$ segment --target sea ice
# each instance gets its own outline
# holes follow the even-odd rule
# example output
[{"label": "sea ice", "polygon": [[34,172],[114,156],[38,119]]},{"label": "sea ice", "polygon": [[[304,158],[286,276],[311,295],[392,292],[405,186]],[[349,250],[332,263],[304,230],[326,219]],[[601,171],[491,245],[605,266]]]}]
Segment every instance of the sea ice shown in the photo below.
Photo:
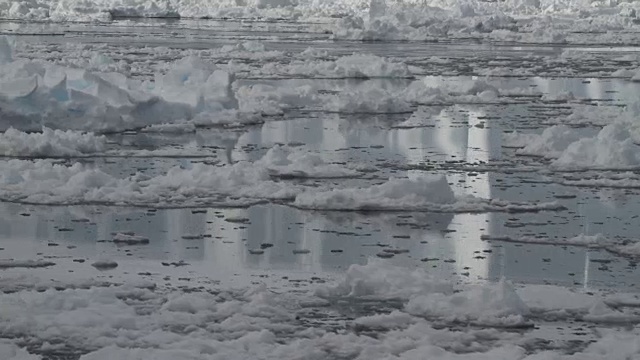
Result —
[{"label": "sea ice", "polygon": [[[375,78],[409,78],[413,76],[408,66],[404,63],[386,58],[368,54],[354,54],[352,55],[340,57],[334,61],[307,59],[303,61],[294,61],[288,64],[270,63],[263,66],[260,70],[260,74],[276,74],[290,76],[301,76],[319,78],[360,78],[364,79]],[[308,51],[304,54],[308,56],[312,53]]]},{"label": "sea ice", "polygon": [[636,145],[632,137],[628,124],[617,122],[606,126],[594,137],[580,139],[570,144],[551,165],[557,168],[623,168],[636,167],[640,165],[640,147]]},{"label": "sea ice", "polygon": [[153,81],[138,81],[117,73],[103,73],[58,66],[46,62],[17,59],[12,59],[6,37],[0,39],[0,56],[5,63],[0,69],[0,128],[7,129],[11,127],[21,130],[38,130],[43,126],[60,129],[103,131],[119,131],[138,128],[154,124],[190,119],[205,111],[210,118],[226,109],[237,109],[238,105],[232,90],[233,76],[197,58],[189,57],[176,62],[165,74],[156,76]]},{"label": "sea ice", "polygon": [[7,129],[4,133],[0,134],[0,155],[7,156],[34,157],[58,157],[79,156],[89,154],[99,153],[106,150],[106,137],[92,134],[69,130],[65,131],[59,130],[54,130],[44,127],[41,133],[27,133],[11,128]]},{"label": "sea ice", "polygon": [[[262,285],[239,289],[208,288],[203,291],[183,292],[174,288],[138,286],[133,283],[102,285],[95,284],[88,288],[66,288],[61,284],[49,284],[57,288],[22,289],[14,293],[0,295],[0,329],[13,340],[0,342],[0,355],[9,360],[40,360],[11,342],[26,342],[36,349],[44,350],[62,342],[65,346],[83,351],[82,360],[124,359],[141,360],[181,358],[203,360],[236,358],[251,359],[332,359],[340,356],[358,359],[423,359],[426,354],[431,359],[494,359],[515,360],[554,359],[567,360],[609,358],[631,358],[638,353],[637,335],[620,330],[607,331],[596,341],[573,355],[564,355],[555,350],[542,351],[534,348],[527,352],[522,347],[531,339],[524,333],[460,326],[461,322],[489,326],[519,326],[528,324],[517,320],[539,319],[546,314],[561,314],[564,310],[568,319],[613,320],[616,314],[599,296],[548,285],[529,285],[517,287],[505,281],[483,284],[464,284],[433,278],[425,268],[393,265],[389,260],[371,260],[365,265],[353,265],[338,279],[311,291],[279,292]],[[369,307],[399,302],[401,307],[389,313],[366,314],[347,321],[364,334],[352,331],[335,331],[318,325],[317,318],[310,324],[300,321],[309,307],[314,311],[335,311],[334,306],[346,302],[364,301]],[[457,329],[435,328],[425,317],[454,322]],[[377,331],[376,336],[371,336],[365,331]]]},{"label": "sea ice", "polygon": [[617,169],[632,168],[640,166],[640,148],[635,143],[637,130],[633,123],[625,120],[619,120],[605,126],[597,133],[588,130],[572,128],[565,125],[555,125],[545,129],[541,135],[516,133],[504,134],[505,146],[520,148],[515,152],[520,155],[537,156],[552,159],[551,166],[554,170],[597,168],[610,168]]},{"label": "sea ice", "polygon": [[531,212],[549,210],[564,210],[563,206],[557,203],[520,203],[504,201],[497,199],[483,199],[469,195],[456,197],[445,176],[441,175],[431,175],[413,179],[407,179],[391,178],[384,183],[365,187],[324,190],[302,192],[296,196],[293,205],[302,209],[344,211],[417,211],[450,212]]},{"label": "sea ice", "polygon": [[285,178],[290,178],[294,177],[301,178],[341,178],[356,177],[362,174],[361,172],[338,165],[332,164],[327,164],[320,155],[304,151],[297,151],[287,146],[275,145],[265,155],[259,162],[265,166],[272,175]]}]

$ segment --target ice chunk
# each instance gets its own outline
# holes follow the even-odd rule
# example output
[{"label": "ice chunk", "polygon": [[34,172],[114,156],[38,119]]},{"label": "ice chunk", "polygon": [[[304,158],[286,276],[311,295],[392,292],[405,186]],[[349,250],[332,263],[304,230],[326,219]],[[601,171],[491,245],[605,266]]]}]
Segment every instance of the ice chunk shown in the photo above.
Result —
[{"label": "ice chunk", "polygon": [[[348,269],[344,279],[336,285],[317,288],[316,295],[325,298],[345,297],[375,299],[399,299],[405,303],[404,310],[410,314],[441,319],[453,322],[458,321],[507,326],[521,326],[526,323],[526,317],[529,313],[528,307],[517,294],[513,285],[503,280],[494,284],[472,285],[456,288],[452,283],[434,278],[423,268],[410,268],[392,264],[388,261],[370,258],[366,265],[353,265]],[[411,320],[405,316],[393,316],[398,320],[396,325],[410,324]],[[375,324],[374,318],[370,318],[362,323],[371,325]]]},{"label": "ice chunk", "polygon": [[368,84],[364,84],[353,90],[345,91],[336,96],[333,103],[329,104],[330,110],[345,113],[367,113],[376,114],[380,113],[384,114],[391,113],[403,113],[410,112],[411,108],[408,102],[403,98],[402,94],[395,93],[381,88],[373,87]]},{"label": "ice chunk", "polygon": [[53,130],[46,127],[42,129],[42,133],[27,133],[11,128],[0,135],[0,155],[7,156],[20,156],[24,157],[29,156],[38,157],[42,156],[49,157],[80,156],[79,155],[95,153],[104,151],[106,147],[106,138],[102,136],[68,130],[69,131]]},{"label": "ice chunk", "polygon": [[50,261],[38,260],[0,260],[0,269],[17,268],[35,268],[48,267],[56,264]]},{"label": "ice chunk", "polygon": [[167,173],[151,178],[139,173],[127,178],[116,178],[98,169],[76,163],[71,166],[56,164],[49,160],[28,161],[18,160],[0,161],[0,197],[32,203],[49,204],[67,204],[88,203],[144,205],[163,205],[186,206],[198,203],[236,205],[247,205],[269,199],[291,199],[300,191],[299,187],[271,181],[267,168],[244,162],[226,166],[219,166],[196,164],[187,169],[178,167],[171,168]]},{"label": "ice chunk", "polygon": [[209,117],[224,110],[239,108],[232,88],[234,76],[218,69],[213,65],[192,57],[181,60],[172,65],[166,74],[156,76],[155,81],[143,82],[128,78],[122,74],[94,72],[81,69],[62,67],[39,61],[11,60],[10,51],[6,37],[0,37],[2,46],[9,50],[0,50],[6,64],[0,67],[0,130],[12,127],[22,130],[38,130],[42,126],[61,129],[103,131],[117,131],[139,128],[154,124],[188,120],[202,113]]},{"label": "ice chunk", "polygon": [[298,86],[286,84],[282,86],[278,86],[263,84],[250,85],[242,86],[237,89],[236,94],[239,103],[239,107],[242,111],[251,112],[257,112],[270,115],[281,114],[283,109],[303,107],[319,103],[316,89],[309,85]]},{"label": "ice chunk", "polygon": [[319,287],[315,294],[324,298],[337,297],[373,297],[386,299],[395,298],[407,299],[418,294],[433,293],[452,294],[454,289],[451,283],[431,276],[425,269],[419,268],[412,269],[392,264],[384,260],[369,258],[367,265],[351,265],[345,275],[344,279],[332,286]]},{"label": "ice chunk", "polygon": [[548,210],[561,210],[566,209],[558,202],[544,203],[510,202],[497,199],[484,199],[472,196],[455,197],[444,175],[434,175],[411,179],[404,179],[390,178],[387,182],[367,187],[350,188],[310,191],[299,193],[296,197],[293,205],[302,209],[344,211],[419,211],[452,212],[533,212]]},{"label": "ice chunk", "polygon": [[420,103],[465,102],[489,102],[494,101],[500,94],[498,89],[484,80],[478,80],[472,79],[468,80],[452,81],[446,78],[433,76],[428,76],[422,79],[412,82],[409,87],[405,90],[403,95],[407,101]]},{"label": "ice chunk", "polygon": [[527,306],[517,294],[513,285],[503,279],[497,283],[492,284],[473,286],[454,294],[422,294],[411,298],[405,307],[410,314],[432,317],[444,318],[450,321],[459,321],[479,323],[487,325],[512,326],[523,326],[526,322],[525,316],[529,314],[529,310]]},{"label": "ice chunk", "polygon": [[593,167],[604,168],[624,168],[640,166],[640,147],[634,143],[632,136],[629,130],[629,125],[619,122],[605,126],[595,137],[580,139],[570,144],[552,164],[554,167],[565,168],[589,168]]},{"label": "ice chunk", "polygon": [[[341,57],[334,61],[316,60],[294,61],[288,64],[271,63],[263,66],[260,73],[273,74],[282,73],[289,76],[301,76],[335,78],[408,78],[413,76],[408,66],[405,63],[374,55],[366,54],[355,54]],[[301,54],[304,57],[318,57],[327,55],[310,48]]]},{"label": "ice chunk", "polygon": [[97,269],[102,271],[114,269],[118,267],[118,263],[114,261],[110,260],[100,260],[90,264]]},{"label": "ice chunk", "polygon": [[304,193],[297,196],[294,204],[299,207],[313,209],[338,210],[405,210],[427,208],[434,204],[453,204],[456,200],[454,194],[447,181],[445,176],[426,176],[415,180],[391,178],[388,182],[366,188],[338,189],[315,193]]},{"label": "ice chunk", "polygon": [[542,134],[537,138],[529,137],[529,143],[523,148],[517,151],[517,153],[522,155],[537,156],[549,158],[556,158],[560,156],[564,150],[568,148],[570,144],[582,138],[583,134],[579,131],[563,125],[555,125],[544,130]]},{"label": "ice chunk", "polygon": [[296,151],[291,148],[286,146],[276,145],[269,150],[260,162],[264,164],[273,175],[281,177],[320,178],[331,178],[358,177],[361,173],[356,170],[347,168],[339,165],[327,164],[320,155],[302,151]]}]

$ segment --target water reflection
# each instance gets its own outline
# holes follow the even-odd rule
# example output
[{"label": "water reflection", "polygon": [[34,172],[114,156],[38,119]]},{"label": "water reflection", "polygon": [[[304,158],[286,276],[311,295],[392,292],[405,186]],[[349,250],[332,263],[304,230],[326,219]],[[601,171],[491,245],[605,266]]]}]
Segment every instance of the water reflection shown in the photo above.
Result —
[{"label": "water reflection", "polygon": [[[574,193],[577,198],[561,200],[570,210],[562,213],[514,214],[376,214],[303,212],[286,206],[258,206],[247,209],[163,210],[65,207],[49,208],[4,204],[0,206],[0,250],[0,258],[33,258],[45,256],[66,256],[87,258],[110,257],[207,264],[212,276],[250,270],[264,271],[277,269],[289,271],[330,272],[342,271],[352,264],[360,264],[388,249],[399,250],[395,258],[409,262],[423,260],[420,264],[442,278],[464,276],[472,280],[505,277],[522,281],[576,283],[586,286],[603,284],[629,286],[639,274],[633,265],[601,252],[590,252],[586,249],[483,242],[480,235],[568,237],[601,233],[611,237],[634,238],[638,231],[633,215],[640,212],[636,194],[632,192],[570,189],[552,184],[533,184],[525,181],[541,178],[537,173],[527,173],[450,171],[445,174],[458,196],[469,195],[515,201],[526,200],[554,201],[556,194]],[[379,166],[379,176],[420,176],[424,171],[401,171],[378,165],[389,162],[399,164],[454,160],[477,163],[504,159],[501,143],[502,129],[513,129],[514,114],[519,114],[518,122],[545,121],[529,115],[527,105],[461,105],[432,108],[434,127],[394,128],[393,124],[406,120],[407,114],[391,117],[317,113],[301,118],[270,122],[240,132],[217,129],[202,130],[195,134],[175,135],[140,134],[123,136],[114,140],[127,147],[152,149],[171,144],[191,144],[195,147],[224,151],[234,160],[257,160],[275,143],[297,143],[322,154],[328,161],[356,162]],[[601,85],[571,80],[561,81],[523,80],[505,80],[506,84],[534,85],[548,93],[570,90],[577,95],[626,101],[629,84],[603,80]],[[107,166],[123,173],[145,166],[156,172],[183,160],[125,159]],[[142,246],[118,246],[110,242],[113,232],[131,231],[150,239],[150,244]],[[594,260],[613,260],[606,268]],[[249,250],[262,248],[265,254],[251,254]],[[308,254],[294,254],[294,250],[308,250]]]}]

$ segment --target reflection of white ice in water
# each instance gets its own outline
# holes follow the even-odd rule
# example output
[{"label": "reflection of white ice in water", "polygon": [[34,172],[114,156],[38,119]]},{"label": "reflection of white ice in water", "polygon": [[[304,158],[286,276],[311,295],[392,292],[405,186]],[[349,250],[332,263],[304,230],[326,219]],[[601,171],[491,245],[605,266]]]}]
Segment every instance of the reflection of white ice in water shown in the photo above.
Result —
[{"label": "reflection of white ice in water", "polygon": [[569,93],[573,94],[576,98],[599,99],[609,99],[613,98],[624,104],[631,104],[637,102],[637,98],[638,84],[624,79],[610,79],[606,80],[598,79],[586,79],[588,82],[581,78],[563,78],[553,79],[534,77],[529,80],[534,87],[535,90],[551,98],[556,98],[561,99]]},{"label": "reflection of white ice in water", "polygon": [[[408,162],[418,162],[433,156],[429,151],[434,150],[450,159],[463,160],[470,163],[483,162],[500,157],[500,131],[481,117],[487,115],[482,111],[456,105],[443,110],[436,116],[435,128],[416,128],[399,130],[395,148],[406,157]],[[479,238],[484,232],[492,214],[469,215],[465,214],[457,214],[447,229],[455,231],[455,238],[449,244],[451,255],[441,254],[456,260],[457,273],[468,273],[471,279],[488,277],[488,261],[479,261],[473,258],[480,254],[473,252],[488,249],[488,244]],[[491,187],[488,173],[479,173],[475,176],[469,176],[464,172],[447,172],[447,178],[457,197],[468,195],[491,199]],[[424,170],[409,170],[407,176],[414,179],[424,175]],[[419,256],[430,258],[434,256],[430,247],[424,247],[425,252]],[[444,243],[442,239],[429,237],[430,243]]]},{"label": "reflection of white ice in water", "polygon": [[205,217],[208,227],[208,232],[213,237],[205,239],[202,251],[204,254],[204,262],[203,266],[207,266],[216,272],[224,271],[231,272],[243,269],[247,261],[246,257],[250,256],[242,239],[246,237],[247,229],[237,229],[234,223],[226,221],[247,218],[248,216],[246,209],[209,209]]},{"label": "reflection of white ice in water", "polygon": [[[452,119],[446,115],[441,117],[442,123],[436,130],[438,134],[436,138],[442,152],[451,156],[455,155],[455,160],[464,160],[468,162],[486,162],[498,156],[493,149],[491,142],[499,138],[499,133],[495,134],[498,129],[493,126],[486,124],[482,117],[486,115],[483,111],[467,109],[467,123],[460,125],[455,125],[450,122],[447,127],[443,122]],[[491,220],[492,215],[488,213],[474,215],[464,214],[457,214],[448,228],[451,231],[455,230],[456,238],[453,242],[454,254],[459,273],[468,273],[471,279],[488,277],[488,261],[478,261],[473,258],[481,254],[483,250],[488,250],[489,244],[481,240],[480,235],[486,232],[486,228]],[[453,189],[457,196],[471,195],[491,199],[491,185],[488,173],[478,173],[473,177],[464,172],[447,173],[449,182],[453,184]],[[485,126],[478,127],[482,122]]]}]

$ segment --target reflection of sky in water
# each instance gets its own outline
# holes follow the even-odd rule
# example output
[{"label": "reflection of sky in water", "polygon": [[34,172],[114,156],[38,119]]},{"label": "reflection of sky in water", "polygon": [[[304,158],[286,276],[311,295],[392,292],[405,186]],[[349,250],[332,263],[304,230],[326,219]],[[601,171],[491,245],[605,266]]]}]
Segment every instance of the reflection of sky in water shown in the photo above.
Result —
[{"label": "reflection of sky in water", "polygon": [[[399,260],[433,259],[420,263],[439,276],[467,275],[470,279],[504,277],[533,282],[552,281],[599,285],[632,283],[639,273],[624,260],[614,261],[605,268],[589,259],[611,259],[609,254],[584,249],[483,242],[480,235],[571,237],[581,233],[636,238],[637,223],[632,216],[640,212],[636,191],[572,189],[552,184],[532,184],[521,181],[540,179],[537,173],[475,173],[452,171],[446,174],[458,196],[468,195],[517,201],[526,200],[555,201],[554,194],[575,194],[577,199],[561,200],[570,210],[558,213],[546,212],[535,214],[370,214],[302,212],[285,206],[259,206],[248,209],[209,209],[206,214],[189,210],[101,209],[99,213],[85,212],[77,207],[47,209],[5,204],[0,207],[0,258],[24,259],[50,255],[95,258],[100,256],[140,258],[148,260],[205,263],[211,271],[226,273],[273,269],[310,272],[341,271],[353,263],[364,263],[384,249],[381,245],[409,251],[395,256]],[[408,114],[391,119],[379,116],[350,116],[339,114],[312,114],[293,120],[269,122],[245,131],[203,130],[194,135],[136,135],[115,138],[131,147],[153,148],[161,144],[187,144],[212,147],[222,158],[226,149],[233,149],[233,160],[256,160],[274,143],[301,143],[332,161],[347,161],[374,164],[391,163],[419,163],[425,160],[462,160],[473,163],[502,159],[501,139],[502,129],[513,129],[514,113],[521,116],[517,121],[528,121],[526,105],[458,105],[437,108],[434,127],[391,129],[389,125],[405,120]],[[614,79],[583,83],[580,79],[528,80],[507,79],[503,87],[536,85],[536,89],[548,93],[558,93],[569,90],[579,97],[627,99],[636,85]],[[115,172],[130,173],[132,169],[148,167],[159,172],[181,160],[123,159],[103,166]],[[98,241],[112,239],[111,232],[130,230],[151,239],[150,245],[129,247]],[[381,176],[421,176],[422,171],[403,172],[382,168]],[[263,243],[274,244],[261,255],[250,255],[247,249],[258,249]],[[246,224],[226,221],[229,217],[250,219]],[[183,235],[208,235],[200,240],[184,239]],[[292,254],[295,249],[309,249],[309,254]],[[73,222],[85,218],[91,222]],[[28,211],[32,216],[17,215]]]}]

